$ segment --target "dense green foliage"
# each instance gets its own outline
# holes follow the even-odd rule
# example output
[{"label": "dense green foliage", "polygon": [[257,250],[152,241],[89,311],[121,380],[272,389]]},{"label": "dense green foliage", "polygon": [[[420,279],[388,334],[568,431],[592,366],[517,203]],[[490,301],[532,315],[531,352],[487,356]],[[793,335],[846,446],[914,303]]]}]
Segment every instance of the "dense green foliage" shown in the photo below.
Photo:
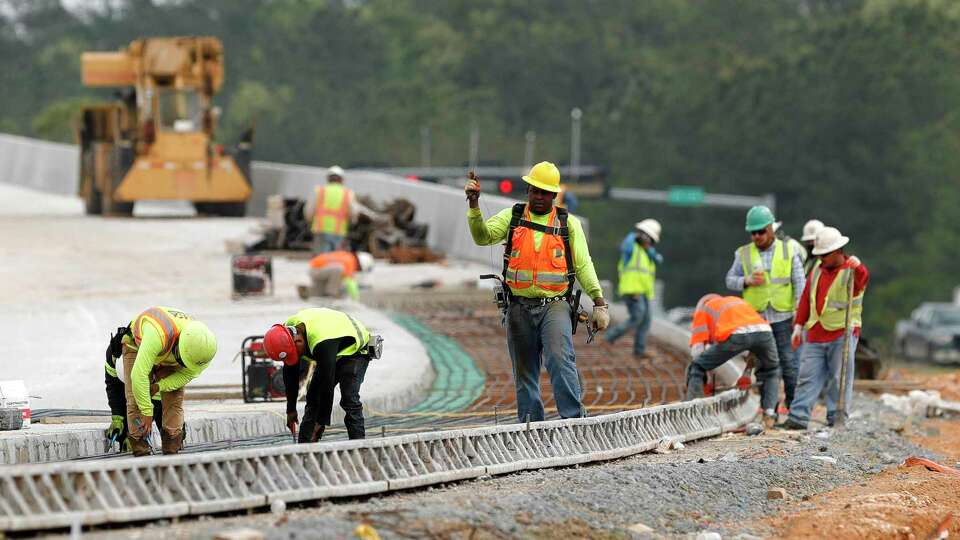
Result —
[{"label": "dense green foliage", "polygon": [[[0,130],[69,141],[71,115],[81,103],[110,95],[80,87],[79,53],[84,50],[113,50],[140,36],[209,33],[225,41],[228,84],[217,100],[224,112],[221,139],[230,143],[252,118],[257,124],[257,159],[312,164],[419,164],[421,127],[431,128],[433,165],[462,165],[466,160],[470,124],[481,128],[481,161],[514,164],[522,162],[525,131],[537,131],[537,158],[565,162],[569,154],[569,110],[584,109],[584,162],[608,165],[615,185],[656,188],[689,183],[715,192],[777,195],[779,216],[794,236],[807,218],[817,217],[852,236],[852,248],[874,272],[866,312],[872,333],[884,333],[921,300],[947,298],[956,278],[960,209],[960,2],[931,0],[213,0],[86,2],[91,9],[66,11],[57,0],[10,0],[0,3]],[[723,291],[723,279],[736,246],[749,240],[743,230],[744,212],[586,201],[581,210],[592,222],[592,250],[603,277],[613,278],[617,244],[633,223],[648,215],[664,222],[666,305],[689,304],[709,290]]]}]

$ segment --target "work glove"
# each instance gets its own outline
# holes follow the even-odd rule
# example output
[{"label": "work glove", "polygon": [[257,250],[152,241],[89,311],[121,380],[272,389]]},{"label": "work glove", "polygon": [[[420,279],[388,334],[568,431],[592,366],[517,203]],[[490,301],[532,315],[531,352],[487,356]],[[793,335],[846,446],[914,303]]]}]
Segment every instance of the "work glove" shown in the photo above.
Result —
[{"label": "work glove", "polygon": [[120,415],[112,415],[111,424],[104,432],[106,439],[113,441],[121,441],[125,438],[123,434],[124,430],[124,423],[125,417]]},{"label": "work glove", "polygon": [[847,259],[846,264],[849,268],[854,269],[860,266],[861,262],[859,258],[851,255]]},{"label": "work glove", "polygon": [[595,332],[596,331],[601,331],[607,328],[610,322],[610,318],[607,305],[595,305],[593,308],[592,317],[591,317]]},{"label": "work glove", "polygon": [[798,349],[802,343],[803,339],[802,332],[802,326],[798,324],[799,325],[794,325],[793,332],[791,338],[791,345],[794,350]]},{"label": "work glove", "polygon": [[298,411],[293,411],[291,412],[287,412],[286,417],[286,424],[289,431],[296,437],[297,433],[298,417]]},{"label": "work glove", "polygon": [[473,202],[477,201],[480,196],[480,187],[479,178],[472,170],[468,174],[469,179],[465,187],[465,193],[468,201]]},{"label": "work glove", "polygon": [[131,433],[138,439],[147,439],[152,431],[153,417],[151,416],[143,416],[134,418],[133,422],[133,426],[130,426]]}]

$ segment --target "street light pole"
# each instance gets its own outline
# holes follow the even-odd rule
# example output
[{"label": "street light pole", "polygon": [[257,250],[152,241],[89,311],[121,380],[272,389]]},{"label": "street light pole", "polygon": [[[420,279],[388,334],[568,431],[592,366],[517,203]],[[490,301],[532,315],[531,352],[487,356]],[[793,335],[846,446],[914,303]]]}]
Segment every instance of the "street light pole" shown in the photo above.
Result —
[{"label": "street light pole", "polygon": [[528,170],[532,167],[533,163],[535,147],[536,135],[535,131],[530,130],[525,133],[525,142],[526,140],[525,148],[523,166],[524,170]]},{"label": "street light pole", "polygon": [[581,124],[582,112],[580,108],[574,107],[571,111],[571,157],[570,161],[571,169],[571,178],[574,182],[578,180],[579,174],[581,147]]}]

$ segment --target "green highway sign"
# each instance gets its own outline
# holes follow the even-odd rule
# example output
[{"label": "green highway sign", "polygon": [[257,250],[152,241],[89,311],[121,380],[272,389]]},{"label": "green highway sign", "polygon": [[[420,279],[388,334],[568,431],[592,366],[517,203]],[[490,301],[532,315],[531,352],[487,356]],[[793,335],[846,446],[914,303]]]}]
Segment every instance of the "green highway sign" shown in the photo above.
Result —
[{"label": "green highway sign", "polygon": [[670,186],[668,193],[668,204],[678,206],[698,206],[703,204],[704,198],[704,188],[696,186]]}]

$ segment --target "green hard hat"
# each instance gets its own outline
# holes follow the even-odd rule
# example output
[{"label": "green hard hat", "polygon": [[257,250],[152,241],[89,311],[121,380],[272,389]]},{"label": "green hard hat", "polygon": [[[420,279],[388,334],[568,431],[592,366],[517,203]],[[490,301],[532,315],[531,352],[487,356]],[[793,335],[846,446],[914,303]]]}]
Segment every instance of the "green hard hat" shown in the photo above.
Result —
[{"label": "green hard hat", "polygon": [[747,212],[745,230],[749,232],[762,229],[774,223],[775,219],[773,214],[769,208],[765,206],[754,206]]},{"label": "green hard hat", "polygon": [[204,323],[197,321],[191,321],[181,331],[178,345],[181,358],[186,367],[194,371],[200,371],[204,370],[216,354],[217,345],[215,336]]}]

